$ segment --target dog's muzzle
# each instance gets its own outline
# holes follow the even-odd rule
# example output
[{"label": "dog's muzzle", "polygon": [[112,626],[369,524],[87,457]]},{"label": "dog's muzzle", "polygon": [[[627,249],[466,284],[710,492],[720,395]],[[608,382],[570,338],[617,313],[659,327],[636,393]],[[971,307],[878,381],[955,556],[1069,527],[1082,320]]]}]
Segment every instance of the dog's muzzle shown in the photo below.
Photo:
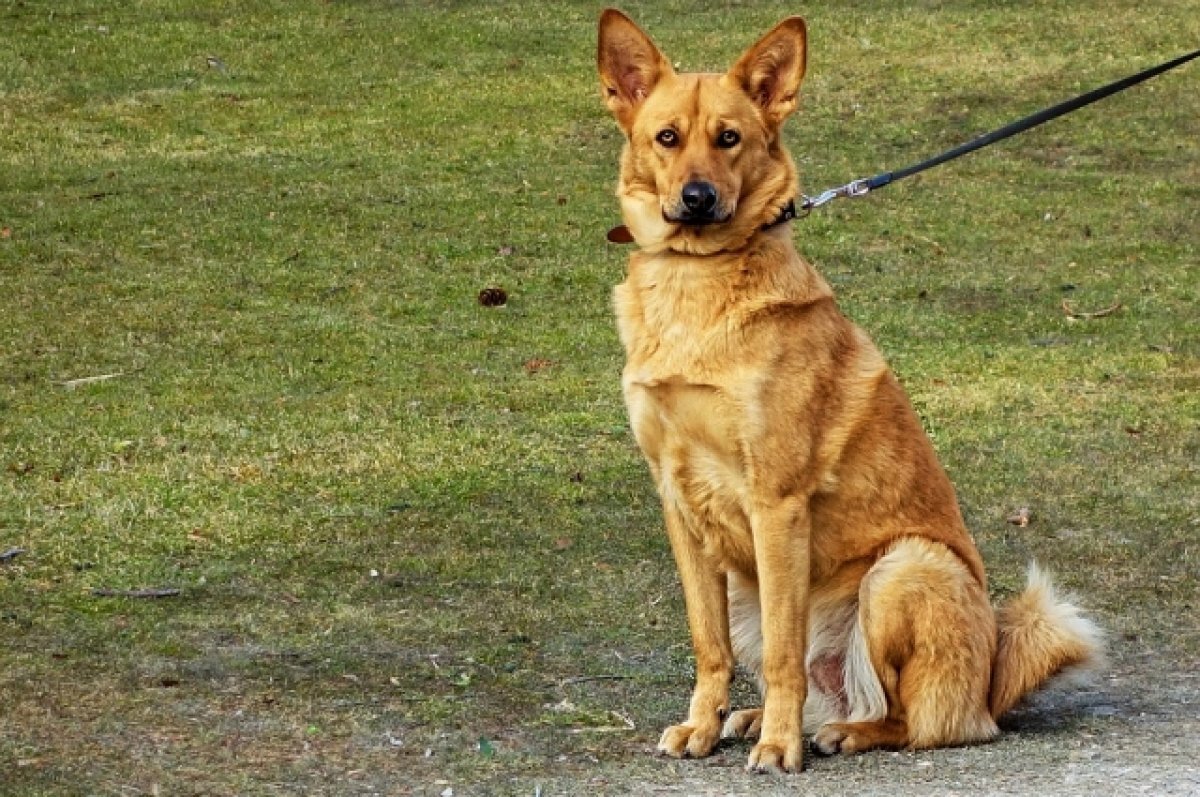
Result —
[{"label": "dog's muzzle", "polygon": [[722,222],[727,220],[727,214],[721,214],[719,207],[719,195],[716,188],[709,182],[694,180],[685,184],[681,190],[678,202],[673,209],[664,212],[664,218],[669,222],[695,226]]}]

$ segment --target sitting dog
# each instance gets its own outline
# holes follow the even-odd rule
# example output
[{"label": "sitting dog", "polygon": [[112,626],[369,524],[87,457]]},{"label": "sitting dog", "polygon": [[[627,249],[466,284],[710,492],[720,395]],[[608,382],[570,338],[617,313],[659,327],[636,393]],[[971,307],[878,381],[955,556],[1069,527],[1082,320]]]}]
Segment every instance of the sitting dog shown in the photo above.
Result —
[{"label": "sitting dog", "polygon": [[[796,169],[782,142],[781,126],[794,110],[806,65],[806,23],[788,17],[750,48],[725,74],[678,74],[650,39],[625,15],[610,8],[599,19],[598,65],[604,100],[626,137],[617,192],[628,236],[639,246],[613,299],[627,359],[622,382],[633,431],[656,482],[685,599],[695,656],[696,680],[686,720],[665,730],[657,747],[662,754],[707,756],[722,737],[757,737],[747,763],[751,770],[793,772],[802,768],[803,733],[812,733],[814,750],[827,753],[969,744],[997,736],[996,718],[1057,672],[1088,664],[1098,655],[1098,631],[1031,565],[1026,591],[995,613],[989,601],[984,565],[958,509],[955,492],[898,381],[866,334],[840,313],[827,282],[794,250],[789,223],[799,191]],[[764,706],[730,713],[729,686],[737,661],[758,677]]]}]

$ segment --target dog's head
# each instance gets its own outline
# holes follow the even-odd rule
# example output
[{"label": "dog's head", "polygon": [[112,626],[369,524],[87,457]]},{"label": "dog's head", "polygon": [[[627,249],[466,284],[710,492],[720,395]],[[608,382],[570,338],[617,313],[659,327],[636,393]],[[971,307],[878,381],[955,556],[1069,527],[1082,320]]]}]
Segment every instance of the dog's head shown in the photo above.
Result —
[{"label": "dog's head", "polygon": [[649,37],[621,12],[610,8],[600,15],[597,59],[604,101],[626,136],[618,190],[625,222],[643,250],[707,254],[741,247],[759,228],[773,221],[798,191],[795,168],[780,139],[780,127],[797,106],[797,94],[806,66],[806,27],[801,17],[788,17],[748,49],[726,74],[677,74]]}]

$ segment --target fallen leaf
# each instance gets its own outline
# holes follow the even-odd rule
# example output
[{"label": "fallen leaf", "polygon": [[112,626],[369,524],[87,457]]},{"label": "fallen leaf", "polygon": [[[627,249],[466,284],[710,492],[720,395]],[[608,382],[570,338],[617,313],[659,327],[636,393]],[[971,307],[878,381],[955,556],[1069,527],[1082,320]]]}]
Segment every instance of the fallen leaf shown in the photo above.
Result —
[{"label": "fallen leaf", "polygon": [[1032,516],[1031,511],[1028,507],[1021,507],[1014,512],[1007,518],[1007,522],[1022,528],[1027,527],[1031,521]]},{"label": "fallen leaf", "polygon": [[531,358],[524,363],[524,369],[529,374],[534,374],[546,369],[555,364],[552,360],[541,358]]}]

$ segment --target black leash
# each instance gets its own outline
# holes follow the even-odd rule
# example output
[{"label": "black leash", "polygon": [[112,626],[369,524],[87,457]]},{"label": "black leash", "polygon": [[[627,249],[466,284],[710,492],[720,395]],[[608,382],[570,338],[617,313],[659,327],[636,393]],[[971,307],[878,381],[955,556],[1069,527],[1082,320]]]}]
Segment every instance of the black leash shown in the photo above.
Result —
[{"label": "black leash", "polygon": [[1111,83],[1018,120],[933,157],[898,171],[886,172],[867,178],[857,179],[845,185],[827,190],[815,197],[803,196],[797,216],[805,216],[813,209],[841,197],[859,197],[897,181],[931,168],[1040,125],[1182,65],[1200,56],[1199,49],[1188,54]]}]

